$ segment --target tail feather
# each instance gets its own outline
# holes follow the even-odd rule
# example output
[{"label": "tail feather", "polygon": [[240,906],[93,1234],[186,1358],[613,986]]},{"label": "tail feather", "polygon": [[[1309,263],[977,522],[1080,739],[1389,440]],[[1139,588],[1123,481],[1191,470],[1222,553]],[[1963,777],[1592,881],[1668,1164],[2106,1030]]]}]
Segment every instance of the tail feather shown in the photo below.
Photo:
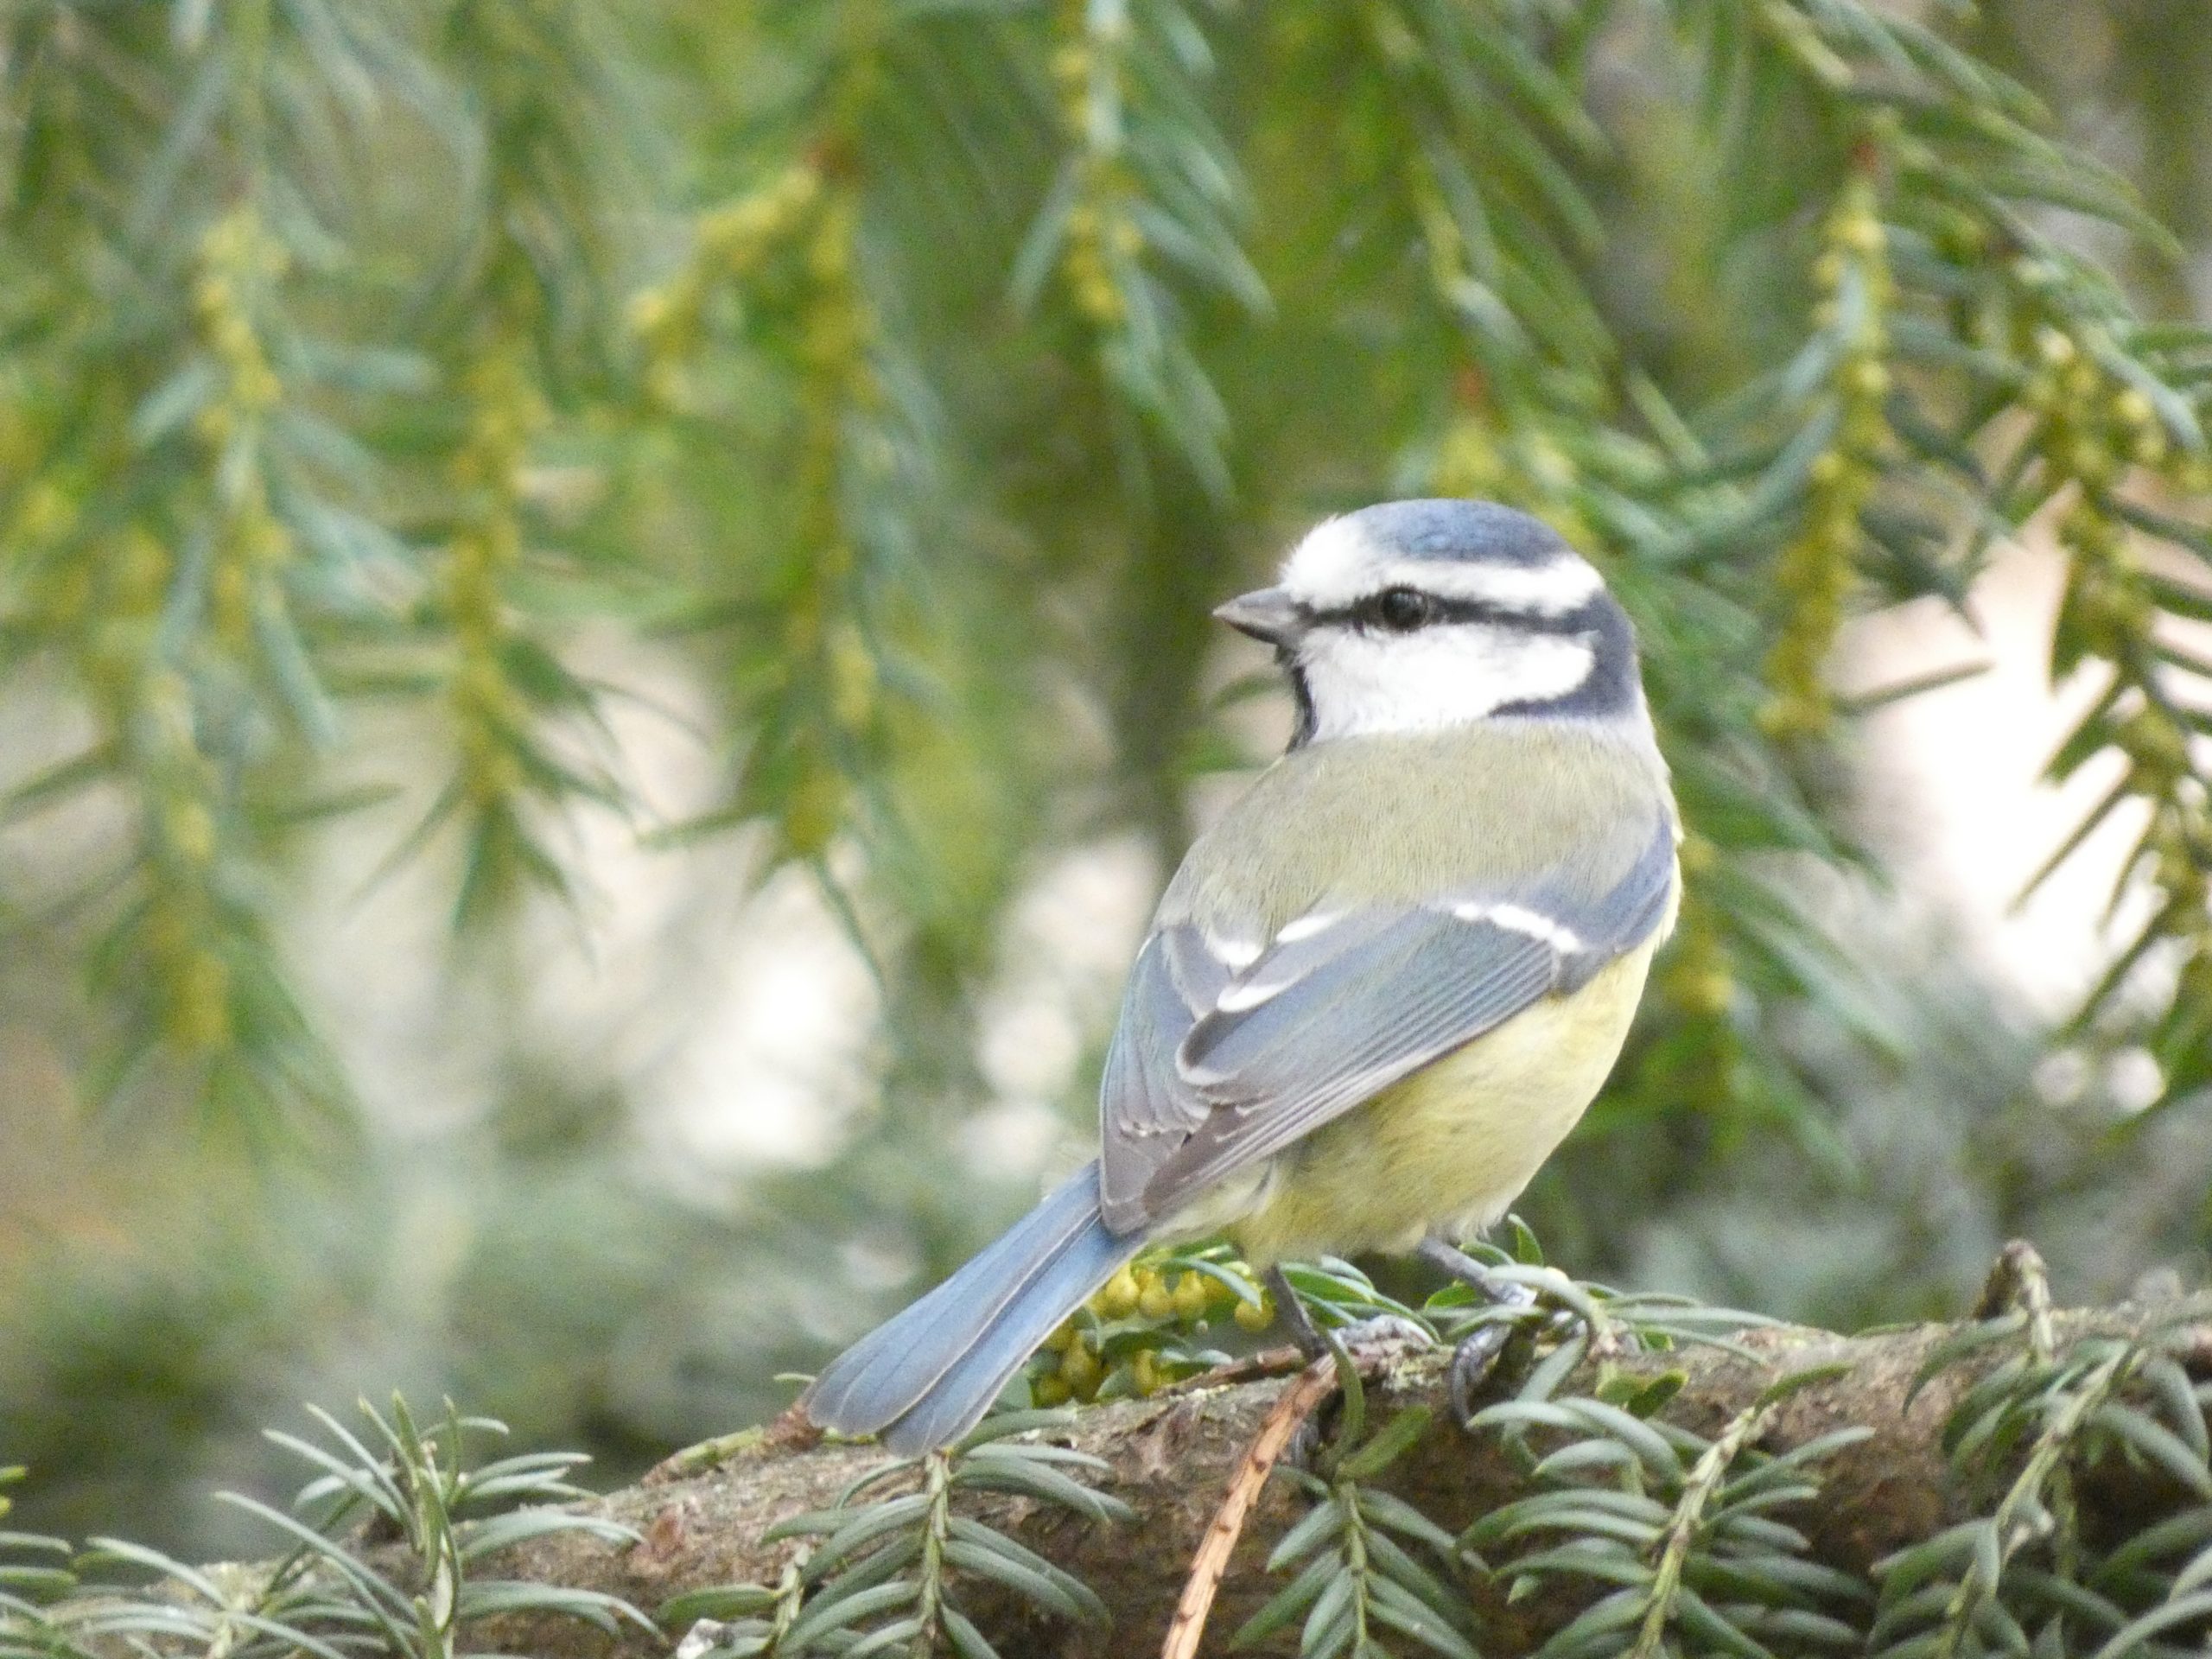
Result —
[{"label": "tail feather", "polygon": [[856,1344],[826,1368],[799,1403],[815,1423],[848,1433],[880,1433],[892,1448],[908,1455],[946,1444],[973,1427],[1031,1351],[1143,1244],[1141,1236],[1117,1236],[1107,1230],[1099,1216],[1096,1165],[1086,1166],[949,1279]]}]

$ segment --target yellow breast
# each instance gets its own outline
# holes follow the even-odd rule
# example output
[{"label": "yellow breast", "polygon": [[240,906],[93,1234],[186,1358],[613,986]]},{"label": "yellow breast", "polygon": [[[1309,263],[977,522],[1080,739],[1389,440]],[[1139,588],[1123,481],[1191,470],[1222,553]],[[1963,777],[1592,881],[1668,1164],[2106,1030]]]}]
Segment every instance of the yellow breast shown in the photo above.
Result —
[{"label": "yellow breast", "polygon": [[1325,1126],[1281,1155],[1263,1178],[1243,1189],[1251,1207],[1227,1225],[1241,1249],[1255,1265],[1325,1253],[1408,1250],[1431,1233],[1461,1238],[1497,1220],[1582,1115],[1617,1059],[1644,984],[1656,938],[1600,970],[1579,993],[1541,1000],[1490,1032]]}]

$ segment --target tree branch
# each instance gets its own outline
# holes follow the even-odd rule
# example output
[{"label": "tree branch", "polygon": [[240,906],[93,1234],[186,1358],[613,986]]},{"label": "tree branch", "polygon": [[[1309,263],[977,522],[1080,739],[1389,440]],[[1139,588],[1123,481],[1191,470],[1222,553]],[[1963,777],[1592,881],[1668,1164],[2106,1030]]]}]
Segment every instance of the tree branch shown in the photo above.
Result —
[{"label": "tree branch", "polygon": [[[1586,1361],[1561,1392],[1592,1392],[1603,1377],[1684,1373],[1686,1382],[1662,1414],[1706,1436],[1719,1434],[1779,1378],[1819,1367],[1847,1368],[1776,1404],[1762,1425],[1758,1444],[1776,1453],[1845,1427],[1863,1426],[1870,1435],[1821,1465],[1822,1498],[1789,1520],[1809,1535],[1817,1558],[1852,1573],[1955,1517],[1938,1437],[1947,1413],[1986,1360],[1948,1371],[1913,1394],[1913,1381],[1951,1326],[1923,1325],[1848,1338],[1798,1326],[1758,1330],[1738,1338],[1748,1355],[1702,1348]],[[1300,1381],[1296,1376],[1198,1382],[1147,1399],[1085,1409],[1065,1440],[1111,1465],[1100,1484],[1134,1509],[1135,1522],[1109,1527],[1019,1498],[995,1499],[988,1520],[1091,1586],[1115,1613],[1111,1632],[1077,1631],[979,1584],[967,1591],[980,1626],[1007,1659],[1158,1653],[1194,1560],[1273,1409]],[[502,1574],[614,1592],[650,1611],[672,1595],[723,1583],[774,1583],[795,1545],[760,1541],[776,1521],[831,1503],[841,1489],[887,1455],[871,1445],[830,1445],[795,1449],[766,1434],[715,1469],[617,1492],[600,1501],[599,1512],[639,1529],[645,1541],[626,1549],[563,1535],[518,1548],[500,1564]],[[1449,1414],[1445,1354],[1393,1351],[1374,1363],[1368,1409],[1380,1418],[1417,1404],[1432,1408],[1435,1424],[1379,1484],[1452,1531],[1525,1491],[1520,1469],[1497,1438],[1462,1432]],[[1223,1572],[1203,1654],[1225,1654],[1229,1635],[1279,1586],[1262,1564],[1303,1507],[1287,1481],[1273,1480],[1260,1493]],[[1490,1652],[1525,1651],[1574,1609],[1556,1597],[1535,1596],[1512,1606],[1477,1587]],[[649,1653],[636,1637],[620,1644],[579,1624],[546,1621],[499,1630],[500,1649],[560,1658]],[[2173,1499],[2138,1471],[2123,1480],[2084,1483],[2086,1519],[2129,1526]],[[2060,1344],[2094,1332],[2129,1334],[2177,1311],[2126,1306],[2050,1315]],[[2187,1311],[2206,1328],[2192,1370],[2212,1375],[2212,1302]]]}]

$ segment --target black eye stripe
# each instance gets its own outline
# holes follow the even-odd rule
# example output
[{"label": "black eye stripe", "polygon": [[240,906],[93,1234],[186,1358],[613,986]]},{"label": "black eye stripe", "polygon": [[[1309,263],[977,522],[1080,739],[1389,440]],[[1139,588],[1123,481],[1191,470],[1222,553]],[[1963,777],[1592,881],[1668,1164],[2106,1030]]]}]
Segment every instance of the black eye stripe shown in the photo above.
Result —
[{"label": "black eye stripe", "polygon": [[[1558,613],[1513,607],[1491,601],[1447,596],[1421,590],[1430,609],[1421,628],[1458,623],[1481,623],[1536,633],[1566,635],[1586,633],[1599,625],[1605,596],[1597,594],[1571,611]],[[1393,588],[1337,607],[1309,610],[1308,616],[1314,626],[1337,625],[1396,632],[1382,621],[1380,607],[1386,595],[1400,590]]]}]

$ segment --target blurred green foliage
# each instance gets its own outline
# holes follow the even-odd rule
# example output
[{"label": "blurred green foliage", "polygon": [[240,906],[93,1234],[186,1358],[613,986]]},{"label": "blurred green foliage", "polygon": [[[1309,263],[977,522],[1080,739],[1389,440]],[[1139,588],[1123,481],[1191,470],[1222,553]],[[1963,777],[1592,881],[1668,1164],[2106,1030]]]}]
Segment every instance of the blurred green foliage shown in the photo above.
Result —
[{"label": "blurred green foliage", "polygon": [[[1643,630],[1649,687],[1688,817],[1689,908],[1612,1091],[1529,1203],[1576,1269],[1842,1322],[1955,1309],[2005,1235],[2042,1233],[2068,1289],[2097,1295],[2202,1249],[2212,1014],[2205,654],[2176,625],[2212,619],[2204,431],[2212,340],[2185,316],[2207,70],[2133,7],[2064,7],[2073,51],[2050,49],[2054,0],[1876,7],[1859,0],[1039,0],[613,4],[574,0],[0,0],[0,1454],[34,1465],[34,1518],[219,1554],[232,1536],[197,1494],[264,1467],[248,1435],[298,1395],[449,1388],[538,1439],[582,1440],[623,1466],[774,1407],[780,1384],[1020,1208],[1036,1157],[977,1154],[1020,1128],[993,1052],[1027,1043],[1007,988],[1109,924],[1037,933],[1024,906],[1069,868],[1168,868],[1219,773],[1264,753],[1206,613],[1320,512],[1400,493],[1491,495],[1548,516],[1604,563]],[[1847,615],[1913,598],[1964,605],[1999,542],[2046,509],[2067,572],[2050,666],[2100,686],[2053,770],[2102,769],[2100,804],[2141,826],[2115,968],[2069,1027],[2044,1032],[1881,893],[1853,798],[1853,728],[1825,674]],[[701,986],[741,946],[798,976],[777,926],[810,905],[863,965],[849,1077],[818,1084],[806,1151],[731,1178],[673,1153],[642,1103],[643,1058],[724,1009]],[[1079,1125],[1112,1001],[1076,988],[1081,1063],[1040,1068],[1045,1102]],[[582,1025],[556,992],[636,907],[659,893]],[[2122,1120],[2102,1084],[2116,1057],[2152,1076],[2158,1109]]]}]

